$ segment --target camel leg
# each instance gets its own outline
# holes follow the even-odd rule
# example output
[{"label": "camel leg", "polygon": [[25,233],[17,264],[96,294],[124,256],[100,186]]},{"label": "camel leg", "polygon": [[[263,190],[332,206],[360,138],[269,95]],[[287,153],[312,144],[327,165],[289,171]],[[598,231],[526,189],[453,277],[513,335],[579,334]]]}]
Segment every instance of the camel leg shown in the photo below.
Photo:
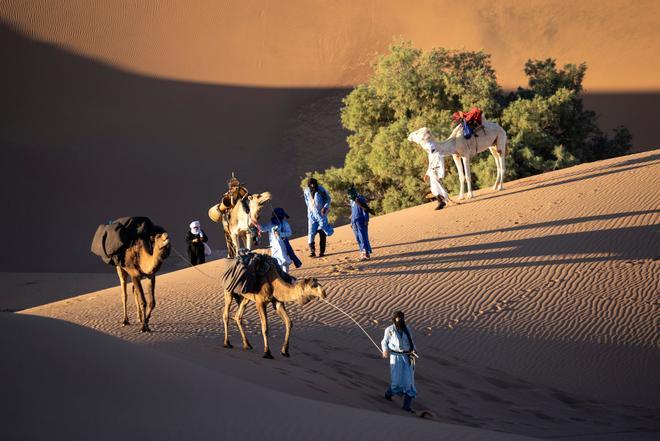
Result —
[{"label": "camel leg", "polygon": [[252,244],[253,246],[252,239],[252,235],[249,231],[245,233],[245,239],[246,247],[248,250],[252,250]]},{"label": "camel leg", "polygon": [[122,325],[125,326],[130,324],[127,313],[127,284],[126,279],[128,275],[121,267],[117,266],[116,269],[120,282],[120,287],[122,296],[123,310],[123,316]]},{"label": "camel leg", "polygon": [[151,315],[156,306],[155,293],[156,278],[155,274],[148,277],[149,283],[148,289],[146,293],[146,300],[147,302],[146,307],[145,318],[145,322],[147,326]]},{"label": "camel leg", "polygon": [[223,346],[226,348],[231,348],[233,347],[229,341],[228,330],[228,322],[230,309],[232,300],[232,296],[230,292],[225,290],[224,293],[224,304],[222,318],[223,318],[224,338],[224,342]]},{"label": "camel leg", "polygon": [[504,155],[498,152],[498,159],[500,166],[500,177],[499,184],[497,188],[497,190],[503,190],[504,188],[503,183],[505,172],[505,159]]},{"label": "camel leg", "polygon": [[467,198],[470,199],[473,197],[473,194],[471,186],[471,179],[470,162],[470,158],[468,157],[461,157],[461,160],[463,164],[465,171],[465,179],[467,186]]},{"label": "camel leg", "polygon": [[272,359],[273,357],[270,351],[268,344],[268,325],[266,309],[266,304],[260,297],[255,301],[260,320],[261,322],[262,334],[264,342],[264,353],[263,358]]},{"label": "camel leg", "polygon": [[288,357],[290,356],[289,351],[289,342],[290,334],[292,326],[292,322],[285,308],[285,305],[281,302],[273,302],[276,311],[283,321],[285,325],[285,337],[283,345],[281,349],[281,355]]},{"label": "camel leg", "polygon": [[139,294],[138,293],[134,282],[132,282],[132,292],[135,300],[136,308],[136,316],[139,323],[143,323],[143,317],[142,312],[143,314],[142,306],[140,300]]},{"label": "camel leg", "polygon": [[234,319],[237,324],[243,343],[243,350],[251,350],[252,347],[248,340],[242,325],[242,320],[246,307],[250,300],[244,298],[240,301],[238,309],[234,317]]},{"label": "camel leg", "polygon": [[506,155],[506,149],[507,137],[503,130],[502,133],[497,136],[496,143],[496,150],[498,154],[497,158],[499,162],[500,178],[497,188],[497,190],[504,190],[503,183],[505,175]]},{"label": "camel leg", "polygon": [[464,198],[464,190],[465,176],[462,163],[459,154],[452,154],[452,158],[454,162],[457,169],[460,189],[458,198],[459,200]]},{"label": "camel leg", "polygon": [[236,251],[236,255],[238,255],[238,250],[240,249],[239,234],[234,232],[232,232],[231,235],[232,241],[234,245]]},{"label": "camel leg", "polygon": [[497,190],[501,179],[501,166],[499,158],[500,157],[498,152],[495,146],[490,146],[489,150],[493,157],[496,165],[497,173],[495,182],[492,188],[492,190]]},{"label": "camel leg", "polygon": [[141,332],[151,332],[146,321],[146,302],[143,288],[139,277],[134,277],[132,279],[135,296],[142,325]]}]

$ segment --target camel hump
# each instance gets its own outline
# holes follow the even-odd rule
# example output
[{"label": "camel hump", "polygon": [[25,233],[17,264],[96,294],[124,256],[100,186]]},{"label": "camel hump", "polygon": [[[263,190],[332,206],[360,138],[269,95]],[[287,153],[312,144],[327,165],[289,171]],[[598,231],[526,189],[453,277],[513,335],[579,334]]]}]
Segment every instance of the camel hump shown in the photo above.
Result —
[{"label": "camel hump", "polygon": [[251,252],[241,252],[225,270],[222,277],[223,285],[226,291],[239,294],[250,293],[258,293],[265,281],[264,276],[272,269],[277,270],[279,276],[286,282],[290,284],[296,280],[282,271],[277,261],[270,256],[263,254]]},{"label": "camel hump", "polygon": [[121,259],[122,251],[140,239],[148,241],[152,235],[165,233],[165,230],[161,227],[156,225],[147,217],[139,216],[137,217],[125,217],[119,218],[109,224],[99,225],[92,240],[91,251],[102,258],[105,263],[114,265],[118,264]]}]

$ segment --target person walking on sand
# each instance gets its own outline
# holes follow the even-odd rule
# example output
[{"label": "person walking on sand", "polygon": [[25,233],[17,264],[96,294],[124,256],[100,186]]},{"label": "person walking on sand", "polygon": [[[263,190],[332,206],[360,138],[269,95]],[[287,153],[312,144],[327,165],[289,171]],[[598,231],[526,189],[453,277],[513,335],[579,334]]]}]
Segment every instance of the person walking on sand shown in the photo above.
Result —
[{"label": "person walking on sand", "polygon": [[295,253],[288,239],[292,236],[292,230],[287,220],[291,217],[287,214],[283,208],[278,207],[274,209],[273,213],[274,215],[271,221],[276,222],[282,225],[280,229],[280,236],[285,246],[286,252],[288,256],[296,268],[302,267],[302,263]]},{"label": "person walking on sand", "polygon": [[414,412],[411,407],[412,402],[417,394],[414,382],[415,359],[417,356],[410,331],[405,322],[405,317],[403,311],[396,311],[392,316],[393,324],[385,329],[384,337],[381,343],[382,355],[383,358],[389,358],[390,365],[391,383],[384,395],[387,400],[391,400],[394,395],[403,395],[403,409],[408,412]]},{"label": "person walking on sand", "polygon": [[364,196],[358,193],[354,187],[352,187],[347,191],[351,206],[351,226],[353,231],[359,248],[361,261],[369,259],[372,252],[368,234],[368,226],[370,214],[375,214],[369,206]]},{"label": "person walking on sand", "polygon": [[293,251],[287,239],[292,235],[292,231],[290,225],[285,219],[289,217],[283,209],[278,207],[274,209],[270,222],[266,224],[260,225],[260,230],[269,232],[269,240],[271,251],[271,255],[278,263],[283,271],[288,273],[290,264],[293,263],[297,268],[302,264]]},{"label": "person walking on sand", "polygon": [[408,137],[408,141],[414,142],[419,145],[427,152],[428,158],[428,167],[424,177],[424,181],[429,183],[431,192],[437,199],[438,203],[435,209],[439,210],[445,207],[449,197],[448,193],[443,186],[441,181],[445,176],[445,172],[444,157],[439,154],[433,141],[426,139],[418,139],[414,136],[417,132],[413,132]]},{"label": "person walking on sand", "polygon": [[326,250],[326,237],[332,235],[334,231],[328,220],[327,216],[330,208],[331,198],[327,190],[319,184],[315,178],[309,178],[307,181],[307,188],[305,188],[303,193],[308,213],[308,233],[309,257],[316,257],[315,241],[315,237],[318,232],[319,235],[319,257],[323,257]]},{"label": "person walking on sand", "polygon": [[190,263],[194,266],[205,262],[205,244],[208,240],[208,238],[201,228],[201,225],[199,221],[194,221],[190,223],[190,229],[186,235],[186,241],[188,245],[188,256]]}]

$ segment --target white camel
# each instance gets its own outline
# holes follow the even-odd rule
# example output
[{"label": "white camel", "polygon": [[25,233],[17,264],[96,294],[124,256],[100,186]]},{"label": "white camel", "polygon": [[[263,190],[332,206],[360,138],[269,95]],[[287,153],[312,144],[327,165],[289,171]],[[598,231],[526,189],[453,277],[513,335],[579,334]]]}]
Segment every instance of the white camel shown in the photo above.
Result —
[{"label": "white camel", "polygon": [[230,209],[228,214],[223,215],[220,211],[217,204],[211,207],[208,213],[210,218],[215,222],[222,222],[223,227],[232,243],[226,244],[234,249],[228,251],[228,256],[232,257],[236,256],[239,249],[241,249],[241,240],[247,249],[251,251],[254,239],[252,231],[260,225],[260,214],[265,204],[271,200],[271,195],[268,191],[258,194],[247,194]]},{"label": "white camel", "polygon": [[497,176],[492,190],[502,190],[505,170],[505,157],[507,136],[503,128],[496,123],[483,119],[483,125],[475,130],[475,134],[468,140],[463,137],[461,125],[457,126],[447,140],[439,142],[428,128],[423,127],[413,132],[408,136],[408,140],[423,146],[429,144],[442,156],[451,155],[458,171],[460,187],[459,199],[464,199],[464,184],[467,183],[467,198],[472,198],[470,163],[471,157],[485,150],[489,149],[495,160],[497,168]]}]

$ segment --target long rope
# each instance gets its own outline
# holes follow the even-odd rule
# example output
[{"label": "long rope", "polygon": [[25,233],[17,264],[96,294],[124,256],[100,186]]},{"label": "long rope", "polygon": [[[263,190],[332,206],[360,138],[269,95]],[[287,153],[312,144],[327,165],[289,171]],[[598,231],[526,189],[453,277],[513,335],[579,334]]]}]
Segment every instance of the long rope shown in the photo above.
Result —
[{"label": "long rope", "polygon": [[356,320],[347,313],[337,306],[334,305],[327,300],[325,299],[320,299],[322,300],[329,305],[338,310],[348,317],[349,318],[356,324],[375,346],[379,354],[383,353],[382,352],[381,349],[366,331]]},{"label": "long rope", "polygon": [[182,259],[186,262],[193,268],[202,274],[209,278],[214,279],[216,278],[204,272],[194,265],[185,257],[173,246],[171,246],[171,249]]}]

